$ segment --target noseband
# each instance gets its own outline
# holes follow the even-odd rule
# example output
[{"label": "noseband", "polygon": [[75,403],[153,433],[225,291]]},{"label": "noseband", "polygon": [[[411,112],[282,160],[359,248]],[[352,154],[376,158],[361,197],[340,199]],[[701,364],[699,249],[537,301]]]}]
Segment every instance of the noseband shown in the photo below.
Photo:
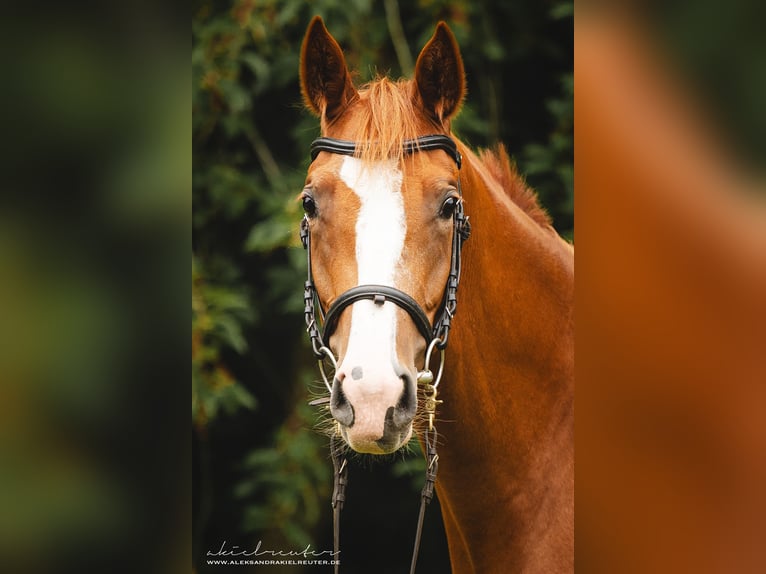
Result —
[{"label": "noseband", "polygon": [[[337,371],[337,364],[333,354],[327,345],[336,328],[340,315],[345,308],[360,300],[371,300],[378,306],[390,301],[407,312],[426,342],[425,368],[418,373],[417,381],[425,390],[425,411],[429,419],[429,426],[424,435],[427,462],[426,481],[421,494],[421,504],[410,572],[414,574],[426,505],[431,501],[438,465],[438,456],[436,452],[437,433],[433,423],[437,404],[443,401],[435,399],[444,364],[444,353],[457,304],[456,294],[460,278],[462,244],[468,239],[471,229],[468,217],[464,214],[460,178],[458,177],[457,190],[460,198],[453,214],[453,227],[450,269],[441,304],[433,325],[420,305],[411,296],[395,287],[369,284],[356,286],[339,295],[325,313],[321,305],[313,280],[311,260],[311,243],[309,219],[307,215],[302,219],[300,234],[302,244],[307,251],[308,275],[304,291],[304,315],[314,354],[318,360],[320,372],[328,391],[333,392],[324,369],[324,360],[328,359]],[[331,452],[334,469],[334,488],[332,505],[334,510],[334,555],[337,561],[339,551],[339,525],[347,481],[347,462],[343,455],[337,432],[331,440]],[[444,150],[452,157],[460,170],[463,160],[453,139],[445,135],[427,135],[403,142],[403,150],[406,156],[420,151]],[[358,150],[357,142],[321,137],[312,142],[310,149],[312,163],[321,151],[354,157]],[[429,366],[434,347],[441,351],[440,364],[435,380]],[[312,405],[326,405],[331,400],[329,396],[311,402]],[[315,316],[317,306],[321,315],[323,328],[322,332]],[[334,572],[338,572],[337,562]]]}]

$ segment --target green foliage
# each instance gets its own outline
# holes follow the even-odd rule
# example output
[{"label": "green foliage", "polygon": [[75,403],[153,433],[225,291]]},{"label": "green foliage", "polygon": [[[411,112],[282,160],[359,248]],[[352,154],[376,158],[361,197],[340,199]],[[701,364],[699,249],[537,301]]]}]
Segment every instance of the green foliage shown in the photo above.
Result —
[{"label": "green foliage", "polygon": [[573,213],[574,209],[573,130],[573,111],[574,78],[572,73],[562,77],[562,95],[546,101],[546,106],[551,116],[555,121],[555,128],[549,135],[546,144],[530,143],[524,148],[522,158],[519,163],[529,182],[536,190],[542,202],[556,218],[556,226],[560,233],[569,239],[573,239],[574,227]]},{"label": "green foliage", "polygon": [[247,350],[247,343],[243,335],[243,324],[252,320],[255,311],[250,305],[245,294],[233,288],[207,284],[199,264],[193,257],[192,268],[192,417],[196,425],[202,426],[216,417],[220,409],[230,413],[240,407],[255,408],[255,398],[236,381],[221,359],[223,350],[228,347],[241,354]]},{"label": "green foliage", "polygon": [[285,424],[278,428],[273,441],[269,446],[254,450],[247,455],[242,465],[245,477],[235,487],[233,495],[245,505],[242,525],[245,532],[279,531],[287,542],[297,548],[304,548],[315,541],[309,533],[320,517],[320,501],[325,502],[330,494],[329,484],[326,479],[331,472],[326,454],[326,440],[314,433],[307,432],[306,428],[316,413],[303,404]]},{"label": "green foliage", "polygon": [[391,468],[391,474],[395,477],[410,477],[412,481],[411,486],[413,492],[420,492],[423,486],[423,478],[426,468],[426,460],[419,443],[417,440],[411,440],[408,446],[409,451],[404,458],[394,463]]}]

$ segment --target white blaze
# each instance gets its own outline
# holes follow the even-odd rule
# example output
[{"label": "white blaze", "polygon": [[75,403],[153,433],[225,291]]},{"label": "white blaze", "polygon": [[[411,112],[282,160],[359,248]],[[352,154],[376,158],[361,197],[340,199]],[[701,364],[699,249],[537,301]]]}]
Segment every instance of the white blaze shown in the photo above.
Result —
[{"label": "white blaze", "polygon": [[[339,174],[343,182],[359,197],[361,204],[356,225],[356,255],[358,274],[358,284],[380,284],[394,287],[394,278],[402,253],[406,231],[405,214],[402,193],[402,174],[395,161],[384,161],[365,165],[358,158],[344,157]],[[358,365],[363,367],[366,391],[375,394],[389,394],[383,389],[368,386],[377,379],[390,379],[396,363],[396,306],[391,303],[376,305],[371,300],[363,300],[353,304],[349,342],[344,362],[349,370]],[[399,383],[397,394],[402,391]]]}]

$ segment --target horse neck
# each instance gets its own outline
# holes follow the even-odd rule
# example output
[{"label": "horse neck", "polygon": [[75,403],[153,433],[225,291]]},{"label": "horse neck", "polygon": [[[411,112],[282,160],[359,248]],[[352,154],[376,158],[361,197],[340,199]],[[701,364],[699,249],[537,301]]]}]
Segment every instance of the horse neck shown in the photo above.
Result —
[{"label": "horse neck", "polygon": [[[528,563],[550,572],[571,567],[571,538],[573,510],[573,250],[551,230],[539,225],[515,205],[483,168],[477,157],[464,149],[465,162],[461,175],[464,197],[474,232],[464,246],[463,271],[458,294],[458,312],[451,332],[444,379],[440,387],[439,430],[441,434],[438,491],[444,512],[454,571],[513,571]],[[508,556],[497,557],[502,549]]]}]

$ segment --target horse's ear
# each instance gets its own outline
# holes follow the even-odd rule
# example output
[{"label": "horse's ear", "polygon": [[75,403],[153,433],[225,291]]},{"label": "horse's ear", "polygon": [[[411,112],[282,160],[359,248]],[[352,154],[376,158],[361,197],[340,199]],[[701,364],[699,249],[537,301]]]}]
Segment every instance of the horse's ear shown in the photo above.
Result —
[{"label": "horse's ear", "polygon": [[331,119],[340,113],[348,103],[357,93],[348,71],[343,53],[338,43],[330,34],[319,16],[315,16],[309,25],[302,46],[300,65],[301,90],[307,107],[316,114]]},{"label": "horse's ear", "polygon": [[426,113],[439,123],[444,123],[458,112],[465,95],[465,80],[463,63],[456,39],[446,23],[442,21],[437,26],[433,35],[421,52],[416,63],[415,76],[417,91],[422,105]]}]

